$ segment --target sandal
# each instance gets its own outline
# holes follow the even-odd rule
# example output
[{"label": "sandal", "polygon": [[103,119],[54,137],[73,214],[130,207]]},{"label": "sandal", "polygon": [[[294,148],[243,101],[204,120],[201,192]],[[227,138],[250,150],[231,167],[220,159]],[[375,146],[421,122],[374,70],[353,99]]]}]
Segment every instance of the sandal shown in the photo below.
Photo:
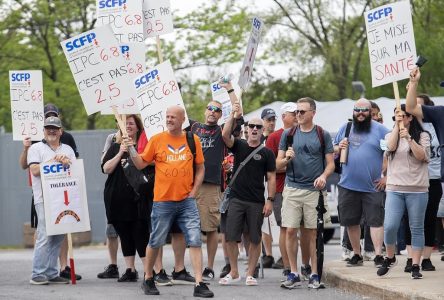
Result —
[{"label": "sandal", "polygon": [[220,285],[230,285],[237,282],[241,281],[241,276],[238,276],[240,277],[234,279],[230,274],[227,274],[225,277],[220,279],[219,282]]},{"label": "sandal", "polygon": [[257,286],[258,284],[257,280],[253,277],[251,276],[247,276],[246,279],[245,284],[248,286]]}]

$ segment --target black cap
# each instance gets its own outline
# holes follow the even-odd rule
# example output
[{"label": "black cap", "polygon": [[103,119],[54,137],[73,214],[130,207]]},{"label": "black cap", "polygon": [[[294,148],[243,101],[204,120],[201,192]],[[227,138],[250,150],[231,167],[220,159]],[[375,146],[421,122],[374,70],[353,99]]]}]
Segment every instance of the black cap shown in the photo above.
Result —
[{"label": "black cap", "polygon": [[274,110],[270,108],[266,108],[262,111],[261,115],[261,119],[269,119],[273,117],[276,117],[276,114]]},{"label": "black cap", "polygon": [[59,111],[57,107],[53,104],[49,103],[44,106],[44,114],[46,118],[48,114],[52,113],[56,115],[58,118],[59,114]]}]

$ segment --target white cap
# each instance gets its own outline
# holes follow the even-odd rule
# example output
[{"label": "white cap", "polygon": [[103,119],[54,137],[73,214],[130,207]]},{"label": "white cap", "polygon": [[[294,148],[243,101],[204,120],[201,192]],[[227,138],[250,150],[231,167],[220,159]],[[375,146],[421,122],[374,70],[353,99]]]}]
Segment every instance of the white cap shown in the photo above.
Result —
[{"label": "white cap", "polygon": [[293,102],[288,102],[284,104],[280,107],[282,113],[289,112],[295,112],[297,109],[297,104]]}]

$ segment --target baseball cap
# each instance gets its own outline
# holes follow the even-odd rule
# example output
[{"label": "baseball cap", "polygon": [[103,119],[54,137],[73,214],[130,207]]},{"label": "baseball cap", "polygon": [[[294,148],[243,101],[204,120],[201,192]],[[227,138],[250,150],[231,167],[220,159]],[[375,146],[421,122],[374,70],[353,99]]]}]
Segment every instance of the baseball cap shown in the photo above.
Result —
[{"label": "baseball cap", "polygon": [[274,110],[270,108],[266,108],[262,111],[261,115],[261,119],[270,119],[268,118],[276,117],[276,114]]},{"label": "baseball cap", "polygon": [[57,115],[57,116],[59,115],[59,111],[57,107],[53,104],[49,103],[44,106],[44,112],[45,118],[47,114],[52,113]]},{"label": "baseball cap", "polygon": [[280,107],[282,113],[289,112],[295,112],[297,109],[297,104],[293,102],[288,102],[284,104]]},{"label": "baseball cap", "polygon": [[46,118],[44,122],[44,127],[51,126],[61,128],[62,126],[61,120],[57,117],[52,116],[47,118]]}]

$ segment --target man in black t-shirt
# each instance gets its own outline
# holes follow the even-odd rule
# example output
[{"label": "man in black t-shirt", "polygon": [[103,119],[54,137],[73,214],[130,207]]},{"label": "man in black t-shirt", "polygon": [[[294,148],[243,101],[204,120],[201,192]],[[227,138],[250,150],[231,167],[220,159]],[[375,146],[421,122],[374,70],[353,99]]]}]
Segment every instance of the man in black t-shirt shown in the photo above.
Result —
[{"label": "man in black t-shirt", "polygon": [[[239,173],[231,187],[230,198],[230,203],[227,212],[227,223],[225,235],[226,239],[231,268],[231,272],[219,281],[220,285],[228,285],[241,280],[238,269],[237,259],[238,255],[238,249],[237,244],[241,239],[244,225],[248,226],[249,237],[250,241],[248,267],[247,275],[245,285],[257,285],[257,281],[253,276],[260,253],[261,237],[261,229],[264,217],[268,217],[272,211],[272,203],[274,200],[276,184],[276,172],[275,157],[273,153],[270,149],[264,147],[249,160]],[[249,121],[248,129],[248,141],[235,140],[231,134],[233,125],[233,119],[238,113],[240,106],[237,102],[233,105],[231,117],[227,122],[223,130],[223,138],[225,143],[231,150],[234,155],[234,174],[241,164],[255,149],[261,145],[261,139],[263,128],[263,121],[257,117]],[[266,177],[268,182],[267,188],[268,196],[266,201],[264,198],[265,186],[263,181]]]}]

